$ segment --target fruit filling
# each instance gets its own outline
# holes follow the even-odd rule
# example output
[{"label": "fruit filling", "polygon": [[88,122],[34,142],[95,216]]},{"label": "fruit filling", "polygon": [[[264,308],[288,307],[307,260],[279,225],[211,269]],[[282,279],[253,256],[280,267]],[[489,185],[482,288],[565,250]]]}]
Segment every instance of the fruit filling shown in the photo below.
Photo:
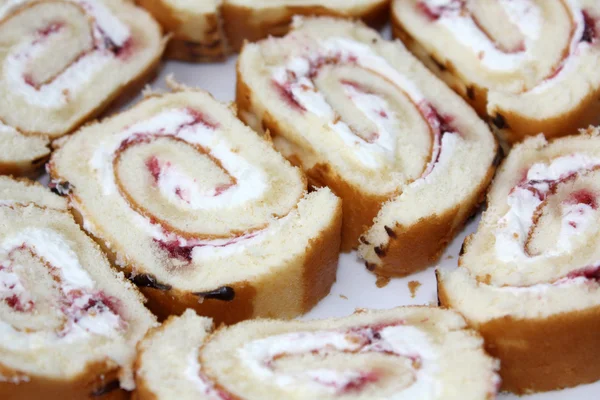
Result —
[{"label": "fruit filling", "polygon": [[[37,301],[48,303],[48,299],[39,299],[29,286],[32,278],[24,275],[30,268],[23,263],[31,256],[50,278],[46,282],[38,281],[40,285],[50,283],[57,298],[52,299],[50,306],[63,316],[61,326],[55,333],[55,338],[69,340],[89,334],[105,336],[113,336],[127,328],[127,322],[121,318],[119,311],[119,301],[97,288],[92,278],[81,265],[77,256],[64,238],[52,230],[27,228],[6,239],[0,245],[0,300],[15,313],[33,313],[40,312],[37,308]],[[20,331],[22,335],[34,335],[35,331],[30,332]]]},{"label": "fruit filling", "polygon": [[[597,219],[598,195],[595,191],[588,188],[582,188],[576,184],[579,179],[595,172],[600,168],[600,160],[583,154],[574,154],[558,157],[547,163],[537,163],[528,168],[520,182],[510,190],[507,200],[508,210],[497,224],[495,248],[497,257],[504,262],[530,263],[538,260],[558,257],[572,252],[576,240],[593,229]],[[536,230],[542,219],[552,217],[552,211],[547,211],[551,206],[552,202],[557,203],[560,220],[556,243],[553,247],[535,254],[531,249],[531,242],[535,240]],[[555,283],[564,283],[565,278],[585,277],[590,274],[573,272],[559,279]],[[578,271],[588,271],[588,267]]]},{"label": "fruit filling", "polygon": [[509,49],[502,48],[482,27],[480,23],[467,7],[466,0],[422,0],[417,3],[418,10],[432,23],[439,24],[449,30],[455,39],[459,41],[466,47],[472,50],[486,68],[499,71],[509,71],[518,69],[528,58],[526,51],[538,38],[541,30],[542,20],[541,12],[532,0],[497,0],[510,21],[523,35],[523,42]]},{"label": "fruit filling", "polygon": [[[128,60],[135,50],[131,34],[129,28],[124,24],[104,5],[100,1],[84,0],[72,0],[82,8],[92,17],[92,43],[90,47],[81,48],[79,55],[67,62],[62,70],[57,70],[53,76],[46,76],[42,79],[35,77],[31,70],[37,59],[45,57],[50,47],[65,39],[61,38],[69,28],[68,22],[60,20],[50,20],[46,26],[37,30],[31,37],[26,38],[9,52],[4,63],[4,74],[7,81],[15,91],[25,93],[24,97],[29,103],[46,108],[59,107],[69,103],[75,94],[81,91],[84,84],[100,71],[113,59],[118,59],[124,62]],[[0,8],[0,16],[7,14],[25,1],[17,1]]]},{"label": "fruit filling", "polygon": [[141,146],[150,146],[160,140],[169,140],[160,146],[169,144],[190,146],[196,154],[208,157],[213,164],[228,177],[228,181],[208,189],[202,188],[196,180],[177,164],[177,160],[169,160],[154,146],[150,156],[145,157],[142,165],[148,177],[148,184],[175,208],[183,211],[206,210],[216,210],[245,204],[262,196],[267,187],[267,177],[264,171],[251,164],[233,149],[225,136],[219,134],[220,125],[199,111],[188,107],[164,111],[150,118],[127,127],[120,133],[107,140],[93,154],[90,163],[102,185],[103,195],[112,195],[119,193],[126,199],[136,223],[142,226],[160,250],[169,258],[187,263],[197,259],[217,257],[259,242],[287,221],[287,217],[275,219],[266,227],[261,226],[254,230],[228,237],[216,238],[203,238],[177,231],[167,222],[160,219],[141,204],[133,201],[117,172],[119,164],[129,151]]},{"label": "fruit filling", "polygon": [[596,19],[592,17],[590,13],[584,10],[583,9],[582,14],[584,26],[580,41],[590,43],[595,43],[598,34],[597,21]]},{"label": "fruit filling", "polygon": [[[249,342],[237,351],[242,364],[257,378],[283,387],[301,385],[329,395],[345,395],[359,393],[374,384],[391,384],[390,375],[401,370],[407,370],[409,377],[401,382],[394,377],[393,383],[405,398],[418,398],[427,399],[435,397],[435,385],[431,384],[434,373],[439,368],[436,352],[426,333],[416,327],[404,325],[403,321],[354,327],[341,330],[297,332],[267,337]],[[339,367],[332,368],[326,367],[328,357],[338,359],[341,354],[359,357],[370,352],[396,358],[403,368],[388,372],[381,367],[365,365],[359,367],[338,363]],[[295,358],[302,358],[308,363],[312,357],[319,360],[319,367],[305,366],[297,369]]]},{"label": "fruit filling", "polygon": [[[451,125],[452,117],[440,115],[433,105],[426,100],[420,91],[410,80],[395,69],[367,45],[347,39],[335,37],[319,41],[315,50],[289,59],[285,65],[272,68],[272,83],[281,97],[292,108],[301,113],[309,112],[327,121],[327,126],[340,137],[365,168],[380,169],[395,159],[397,148],[396,132],[401,125],[390,98],[363,82],[345,77],[344,73],[349,67],[361,73],[380,77],[383,81],[392,83],[398,92],[408,97],[429,127],[431,132],[433,142],[431,160],[424,170],[423,177],[429,174],[437,162],[441,150],[443,133],[459,134]],[[354,116],[342,114],[344,107],[336,107],[336,103],[347,100],[361,113],[365,121],[361,124],[357,123]],[[340,68],[340,74],[337,79],[338,89],[330,81],[328,89],[326,83],[327,77],[333,68]],[[327,94],[337,89],[346,100],[332,100],[340,94]]]}]

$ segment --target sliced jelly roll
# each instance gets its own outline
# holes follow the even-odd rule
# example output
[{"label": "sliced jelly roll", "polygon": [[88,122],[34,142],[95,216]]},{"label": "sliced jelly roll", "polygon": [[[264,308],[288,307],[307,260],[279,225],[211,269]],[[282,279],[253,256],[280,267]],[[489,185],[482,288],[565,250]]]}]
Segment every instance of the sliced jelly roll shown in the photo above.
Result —
[{"label": "sliced jelly roll", "polygon": [[600,340],[597,333],[600,328],[600,251],[598,247],[600,210],[600,138],[594,129],[588,134],[561,139],[548,143],[540,137],[530,139],[513,149],[501,167],[489,193],[488,206],[477,232],[465,240],[457,271],[439,271],[438,281],[440,302],[462,313],[472,325],[481,331],[490,352],[501,360],[504,388],[516,392],[543,391],[572,386],[600,379],[600,367],[598,363]]},{"label": "sliced jelly roll", "polygon": [[137,0],[137,3],[145,8],[160,22],[164,29],[172,34],[165,52],[166,57],[181,60],[195,62],[217,60],[223,59],[228,51],[221,15],[222,0],[189,1],[173,0]]},{"label": "sliced jelly roll", "polygon": [[496,145],[489,129],[466,104],[406,51],[401,44],[385,41],[372,30],[350,22],[326,18],[298,20],[295,30],[282,39],[271,38],[245,47],[238,61],[237,101],[240,117],[256,129],[270,131],[276,148],[294,163],[302,166],[314,185],[327,185],[343,199],[344,214],[342,248],[346,250],[358,246],[361,234],[360,254],[366,259],[370,269],[384,275],[403,275],[425,266],[435,259],[476,205],[491,176]]},{"label": "sliced jelly roll", "polygon": [[0,46],[3,50],[0,55],[0,96],[3,100],[0,106],[0,173],[28,174],[44,163],[49,154],[48,138],[53,139],[71,131],[78,125],[98,113],[127,88],[132,88],[144,80],[157,64],[164,46],[159,26],[145,11],[123,0],[99,0],[41,1],[17,0],[0,2]]},{"label": "sliced jelly roll", "polygon": [[467,328],[464,320],[457,313],[437,308],[411,307],[379,311],[362,311],[349,317],[307,322],[267,320],[251,320],[220,329],[206,338],[211,322],[190,313],[169,321],[141,343],[136,371],[138,400],[195,399],[219,400],[246,399],[364,399],[475,400],[494,399],[498,388],[497,362],[484,352],[482,338],[474,331]]},{"label": "sliced jelly roll", "polygon": [[102,123],[82,129],[55,153],[50,163],[51,176],[56,184],[69,187],[71,204],[79,214],[84,228],[93,234],[149,299],[149,307],[160,317],[181,313],[187,308],[194,308],[200,313],[228,323],[256,316],[293,317],[308,310],[328,293],[335,278],[340,239],[341,201],[327,188],[307,194],[307,184],[300,170],[292,166],[263,139],[235,118],[231,108],[216,101],[206,92],[180,88],[176,93],[150,97],[129,111]]},{"label": "sliced jelly roll", "polygon": [[40,185],[29,181],[19,181],[0,177],[0,339],[0,397],[4,400],[49,399],[125,399],[128,395],[126,391],[134,389],[133,370],[136,344],[156,322],[155,318],[143,305],[144,300],[133,284],[111,269],[109,262],[96,243],[84,233],[68,211],[66,201]]},{"label": "sliced jelly roll", "polygon": [[595,0],[502,0],[486,1],[464,0],[393,0],[392,12],[394,34],[403,40],[410,50],[477,109],[480,114],[487,117],[501,138],[511,144],[542,132],[549,138],[577,133],[577,129],[600,123],[600,77],[594,68],[600,61],[600,4]]},{"label": "sliced jelly roll", "polygon": [[332,16],[356,20],[359,19],[372,26],[381,26],[388,20],[390,0],[352,0],[348,1],[332,0],[317,1],[311,0],[224,0],[223,9],[223,14],[225,21],[225,28],[229,42],[232,48],[238,52],[246,41],[254,42],[272,36],[283,36],[289,31],[292,18],[296,15],[313,16],[317,15],[326,16]]}]

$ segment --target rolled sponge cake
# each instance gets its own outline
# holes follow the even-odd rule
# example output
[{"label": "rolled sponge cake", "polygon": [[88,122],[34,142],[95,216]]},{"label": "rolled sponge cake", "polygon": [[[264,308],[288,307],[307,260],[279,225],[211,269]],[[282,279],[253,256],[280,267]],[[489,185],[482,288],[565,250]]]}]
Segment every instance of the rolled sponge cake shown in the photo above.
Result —
[{"label": "rolled sponge cake", "polygon": [[210,321],[187,312],[181,317],[171,319],[141,343],[137,366],[137,400],[178,398],[211,400],[283,398],[290,399],[450,399],[494,399],[498,387],[497,362],[483,351],[481,337],[467,327],[463,319],[453,311],[424,307],[401,307],[383,311],[362,311],[348,317],[305,322],[268,320],[253,320],[221,328],[210,334]]},{"label": "rolled sponge cake", "polygon": [[296,19],[295,29],[283,38],[270,38],[255,44],[247,44],[239,57],[236,101],[240,117],[257,131],[269,132],[276,148],[291,161],[304,169],[312,185],[330,187],[343,201],[342,249],[346,251],[357,247],[368,268],[379,275],[402,276],[426,267],[435,261],[480,201],[493,174],[496,143],[489,129],[473,110],[414,58],[400,43],[385,41],[374,31],[359,24],[332,18]]},{"label": "rolled sponge cake", "polygon": [[139,87],[157,67],[164,45],[159,25],[142,9],[124,0],[97,0],[43,1],[18,0],[0,2],[0,46],[3,50],[0,56],[3,72],[0,82],[0,95],[3,100],[0,106],[0,174],[33,176],[47,160],[50,153],[50,141],[71,131],[106,108],[115,98]]},{"label": "rolled sponge cake", "polygon": [[67,209],[66,201],[37,183],[0,177],[0,333],[3,339],[0,345],[0,398],[5,399],[62,399],[67,398],[90,399],[125,399],[128,395],[124,389],[133,390],[133,369],[136,344],[156,322],[155,318],[143,305],[144,300],[136,288],[119,273],[112,270],[108,261],[95,242],[83,232]]},{"label": "rolled sponge cake", "polygon": [[598,277],[600,254],[598,248],[598,176],[600,169],[600,138],[595,128],[579,135],[548,142],[541,137],[532,138],[515,147],[501,166],[488,195],[488,204],[477,231],[465,240],[457,271],[439,270],[438,275],[439,297],[442,305],[456,309],[483,335],[489,352],[501,360],[501,372],[504,388],[518,393],[552,390],[594,381],[600,379],[600,368],[596,362],[599,340],[596,334],[600,321],[600,295]]},{"label": "rolled sponge cake", "polygon": [[205,92],[177,86],[174,93],[150,96],[128,111],[79,131],[56,151],[48,167],[54,184],[71,188],[67,195],[84,228],[94,235],[115,261],[149,298],[149,306],[161,319],[191,308],[220,322],[230,323],[257,316],[290,318],[306,312],[328,293],[336,272],[340,238],[341,202],[328,188],[308,193],[305,177],[300,170],[292,166],[263,139],[239,121],[228,106],[218,102]]}]

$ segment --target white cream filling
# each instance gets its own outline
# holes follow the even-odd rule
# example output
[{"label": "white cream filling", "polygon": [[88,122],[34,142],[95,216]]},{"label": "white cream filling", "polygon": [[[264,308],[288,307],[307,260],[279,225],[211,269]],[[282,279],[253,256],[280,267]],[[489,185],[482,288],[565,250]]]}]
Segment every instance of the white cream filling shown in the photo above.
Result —
[{"label": "white cream filling", "polygon": [[[54,271],[60,275],[61,289],[67,298],[75,291],[89,292],[95,288],[94,281],[81,265],[77,256],[71,248],[68,241],[55,231],[45,229],[27,228],[5,239],[0,244],[0,262],[10,262],[9,253],[22,246],[29,248],[40,258],[51,265]],[[69,325],[62,336],[54,332],[43,331],[33,332],[16,331],[10,324],[0,320],[0,334],[3,338],[2,346],[12,350],[33,349],[41,349],[57,342],[71,342],[85,339],[91,334],[106,336],[114,336],[120,323],[119,317],[110,311],[99,312],[92,315],[79,312],[79,318],[75,321],[66,316],[69,321]],[[77,309],[85,306],[92,297],[88,292],[73,301],[74,310],[69,310],[77,313]],[[0,288],[9,285],[15,278],[9,274],[3,274],[0,270]],[[13,270],[25,270],[20,265],[14,265]]]},{"label": "white cream filling", "polygon": [[222,400],[222,398],[215,390],[213,385],[202,378],[201,373],[201,366],[198,360],[198,353],[199,347],[195,347],[188,355],[184,374],[185,378],[193,384],[199,393],[203,395],[206,400]]},{"label": "white cream filling", "polygon": [[298,332],[279,335],[251,341],[238,350],[238,356],[242,364],[259,379],[272,382],[283,387],[290,386],[309,385],[316,390],[335,392],[343,388],[356,377],[361,375],[361,371],[327,369],[323,368],[308,369],[297,373],[280,373],[274,370],[270,363],[278,357],[299,355],[314,352],[325,355],[336,351],[343,352],[390,352],[401,357],[418,357],[421,365],[416,369],[408,359],[404,359],[405,367],[412,369],[414,374],[414,382],[400,392],[393,395],[389,398],[395,400],[419,398],[425,400],[438,398],[442,390],[441,383],[435,379],[439,369],[438,354],[426,333],[415,327],[399,325],[386,327],[379,332],[381,338],[375,338],[372,329],[366,328],[345,331],[328,331]]},{"label": "white cream filling", "polygon": [[23,245],[33,250],[37,256],[43,259],[54,267],[58,269],[66,291],[77,289],[93,289],[94,283],[90,276],[82,267],[77,256],[68,243],[65,238],[60,235],[55,231],[46,229],[27,228],[5,239],[0,245],[0,259],[7,259],[8,253]]},{"label": "white cream filling", "polygon": [[[454,6],[457,2],[452,0],[440,1],[423,0],[426,6],[433,10],[438,8],[445,7],[440,16],[434,23],[439,24],[448,30],[458,42],[471,49],[478,57],[486,68],[496,71],[512,71],[521,67],[523,63],[531,59],[531,54],[526,51],[507,53],[497,48],[493,41],[485,34],[468,13],[464,14],[459,6]],[[501,0],[500,4],[510,19],[521,31],[525,38],[525,49],[529,48],[538,39],[543,20],[539,9],[532,0]]]},{"label": "white cream filling", "polygon": [[[211,155],[220,161],[222,166],[231,176],[237,180],[237,185],[231,187],[218,196],[214,196],[209,193],[203,196],[201,192],[196,189],[197,197],[190,198],[190,203],[186,202],[176,196],[173,190],[167,199],[171,200],[178,206],[195,210],[212,210],[242,205],[261,196],[267,188],[267,177],[264,171],[251,164],[242,157],[232,151],[233,144],[220,135],[217,130],[200,123],[190,126],[194,121],[194,117],[184,109],[173,109],[158,114],[147,120],[136,123],[119,134],[110,136],[95,151],[90,161],[90,166],[95,170],[105,196],[114,194],[117,190],[114,174],[113,161],[117,151],[123,142],[138,134],[142,135],[147,134],[154,137],[171,136],[181,139],[188,143],[200,145],[210,151]],[[162,185],[161,192],[165,192],[177,185],[168,178],[158,183]],[[180,185],[188,186],[190,179],[178,181]]]},{"label": "white cream filling", "polygon": [[[163,112],[147,120],[135,124],[119,134],[109,138],[95,151],[90,160],[90,165],[95,172],[102,188],[103,195],[109,196],[118,192],[114,177],[113,160],[117,150],[124,141],[138,134],[150,134],[156,136],[174,136],[192,144],[198,144],[208,149],[213,157],[220,160],[221,164],[237,181],[237,185],[228,188],[218,196],[214,196],[214,192],[201,192],[190,177],[179,176],[176,168],[159,178],[158,183],[162,194],[177,206],[192,209],[201,209],[216,210],[246,203],[261,196],[267,188],[267,177],[264,171],[252,165],[237,153],[232,152],[232,144],[218,134],[217,130],[199,123],[192,126],[181,127],[194,121],[194,117],[184,110],[176,109]],[[187,239],[164,230],[159,224],[152,223],[149,219],[129,208],[129,214],[134,224],[151,237],[164,243],[175,242],[180,246],[194,246],[192,253],[192,261],[199,262],[227,257],[256,246],[281,231],[291,220],[291,214],[281,218],[273,218],[266,229],[237,238],[207,240]],[[175,192],[176,187],[184,188],[190,193],[189,202],[178,197]],[[96,232],[95,227],[88,225],[90,232]]]},{"label": "white cream filling", "polygon": [[345,93],[354,103],[363,114],[377,126],[378,137],[374,140],[379,146],[385,150],[387,155],[393,155],[396,148],[396,141],[392,132],[395,128],[396,114],[385,99],[380,96],[374,94],[362,92],[351,85],[343,85]]},{"label": "white cream filling", "polygon": [[19,130],[18,132],[14,127],[4,124],[1,120],[0,123],[0,133],[11,134],[19,134]]},{"label": "white cream filling", "polygon": [[100,29],[105,36],[109,37],[114,44],[118,46],[123,46],[128,41],[131,36],[130,28],[126,24],[122,22],[113,14],[109,8],[104,5],[101,1],[95,0],[71,0],[81,5],[85,9],[87,13],[93,16],[96,27]]},{"label": "white cream filling", "polygon": [[567,0],[567,4],[571,16],[573,17],[575,25],[575,30],[570,42],[569,53],[563,62],[561,70],[552,78],[544,80],[530,90],[528,93],[536,94],[540,94],[550,89],[555,85],[565,80],[572,72],[578,68],[582,61],[581,55],[591,49],[590,43],[580,41],[585,27],[581,6],[578,0]]},{"label": "white cream filling", "polygon": [[212,188],[208,190],[201,190],[194,179],[187,174],[180,170],[177,166],[168,163],[161,166],[161,171],[158,179],[157,186],[162,195],[171,203],[183,208],[190,204],[194,205],[201,204],[204,198],[210,198],[218,195],[217,188]]},{"label": "white cream filling", "polygon": [[[358,65],[365,69],[370,70],[386,78],[398,86],[416,104],[421,102],[424,98],[417,86],[406,77],[395,69],[382,57],[377,54],[367,45],[351,40],[339,37],[335,37],[319,41],[319,49],[301,57],[295,57],[289,60],[286,65],[273,68],[272,73],[273,80],[282,86],[289,85],[292,94],[297,102],[308,111],[324,119],[330,129],[337,133],[347,146],[352,149],[357,158],[365,167],[373,169],[381,168],[385,163],[394,159],[396,150],[396,140],[393,132],[394,122],[397,117],[389,105],[382,97],[357,91],[349,85],[344,85],[345,93],[363,113],[365,117],[373,122],[378,128],[377,137],[371,143],[354,134],[348,125],[342,120],[337,121],[336,113],[308,77],[311,63],[315,63],[321,57],[330,58],[339,57],[341,62],[349,62],[355,58]],[[287,71],[293,72],[296,78],[295,82],[290,82]],[[385,111],[387,118],[380,115],[379,110]]]},{"label": "white cream filling", "polygon": [[515,25],[524,36],[532,41],[536,40],[540,34],[543,19],[540,10],[537,6],[534,1],[528,0],[498,0],[507,15],[510,22]]},{"label": "white cream filling", "polygon": [[[38,89],[26,82],[24,71],[33,61],[45,51],[49,38],[36,35],[31,36],[10,50],[4,61],[3,71],[5,80],[12,91],[19,94],[27,103],[44,108],[57,108],[65,106],[69,101],[84,89],[84,85],[95,75],[104,68],[114,57],[113,53],[106,51],[103,39],[98,30],[99,29],[117,45],[123,45],[130,37],[129,28],[125,25],[102,4],[94,0],[72,0],[79,4],[95,18],[95,25],[96,49],[83,55],[49,83],[41,85]],[[27,1],[13,1],[0,8],[0,15],[8,12]]]},{"label": "white cream filling", "polygon": [[[596,225],[591,223],[594,210],[586,204],[563,204],[561,226],[556,248],[541,255],[535,256],[530,256],[525,253],[525,242],[532,226],[534,213],[543,202],[529,190],[516,186],[506,199],[510,209],[498,222],[496,237],[495,248],[498,259],[504,262],[533,262],[562,255],[571,251],[573,239]],[[567,156],[558,157],[549,164],[539,163],[535,164],[528,170],[526,180],[528,181],[555,181],[571,174],[590,169],[600,164],[600,160],[581,154],[575,154]],[[549,185],[543,182],[532,185],[541,192],[545,193],[550,189]],[[569,225],[570,221],[578,223],[575,227]]]},{"label": "white cream filling", "polygon": [[[129,28],[114,15],[101,1],[95,0],[67,0],[81,5],[84,10],[94,18],[95,25],[103,31],[104,35],[108,36],[115,45],[121,46],[129,39],[130,35]],[[0,7],[0,19],[4,19],[7,15],[23,5],[35,1],[33,0],[4,0]]]}]

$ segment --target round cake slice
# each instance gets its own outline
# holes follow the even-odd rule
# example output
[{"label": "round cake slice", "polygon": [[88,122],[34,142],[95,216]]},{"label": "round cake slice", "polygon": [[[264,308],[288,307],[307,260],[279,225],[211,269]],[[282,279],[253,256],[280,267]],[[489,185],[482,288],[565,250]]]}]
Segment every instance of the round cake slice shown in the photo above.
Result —
[{"label": "round cake slice", "polygon": [[477,231],[465,241],[457,271],[438,270],[439,299],[442,305],[456,309],[483,335],[489,352],[500,360],[504,389],[519,393],[554,390],[600,380],[600,366],[598,362],[600,343],[600,250],[597,244],[600,233],[598,227],[600,196],[600,138],[596,129],[590,129],[588,133],[547,142],[541,137],[532,138],[514,147],[500,168],[488,195],[488,205]]},{"label": "round cake slice", "polygon": [[257,131],[269,131],[276,148],[292,162],[303,167],[313,185],[330,187],[343,201],[342,249],[346,251],[357,247],[369,270],[383,276],[403,276],[431,265],[473,212],[493,175],[497,145],[488,127],[466,103],[415,59],[399,42],[385,41],[374,31],[359,24],[331,18],[296,19],[295,29],[284,38],[273,38],[245,46],[238,61],[237,103],[240,117]]},{"label": "round cake slice", "polygon": [[392,21],[394,36],[399,37],[414,54],[489,120],[492,126],[504,142],[511,144],[541,133],[550,138],[578,133],[578,129],[600,123],[600,76],[596,70],[600,57],[600,3],[595,0],[508,0],[486,1],[442,0],[394,0],[392,4]]},{"label": "round cake slice", "polygon": [[454,312],[431,307],[405,307],[382,311],[361,311],[349,317],[304,322],[268,320],[252,320],[219,329],[207,337],[211,322],[188,311],[181,317],[169,320],[140,344],[140,353],[137,364],[137,400],[195,399],[220,400],[288,399],[293,400],[323,399],[464,400],[494,399],[499,383],[497,362],[485,353],[481,337],[474,331],[467,328],[464,319]]},{"label": "round cake slice", "polygon": [[78,126],[107,107],[111,101],[128,89],[137,89],[148,77],[158,64],[164,45],[159,26],[145,11],[127,1],[119,0],[72,0],[68,1],[46,0],[42,1],[17,0],[0,2],[0,46],[3,50],[0,56],[2,71],[0,75],[0,96],[3,100],[0,106],[0,174],[34,175],[47,160],[50,153],[49,141],[72,131]]},{"label": "round cake slice", "polygon": [[54,153],[48,168],[54,185],[64,188],[85,229],[96,237],[112,258],[149,299],[149,307],[161,318],[192,308],[218,322],[231,323],[251,317],[294,317],[307,311],[326,295],[335,279],[340,242],[341,202],[328,188],[307,193],[307,183],[301,171],[287,162],[269,143],[239,121],[228,106],[218,102],[205,92],[177,86],[174,93],[150,96],[130,110],[97,124],[84,127]]},{"label": "round cake slice", "polygon": [[156,322],[155,318],[143,305],[144,299],[132,284],[110,268],[109,262],[96,243],[83,232],[68,211],[66,201],[36,183],[0,177],[0,338],[0,396],[3,400],[52,399],[126,399],[134,386],[132,367],[137,343]]}]

